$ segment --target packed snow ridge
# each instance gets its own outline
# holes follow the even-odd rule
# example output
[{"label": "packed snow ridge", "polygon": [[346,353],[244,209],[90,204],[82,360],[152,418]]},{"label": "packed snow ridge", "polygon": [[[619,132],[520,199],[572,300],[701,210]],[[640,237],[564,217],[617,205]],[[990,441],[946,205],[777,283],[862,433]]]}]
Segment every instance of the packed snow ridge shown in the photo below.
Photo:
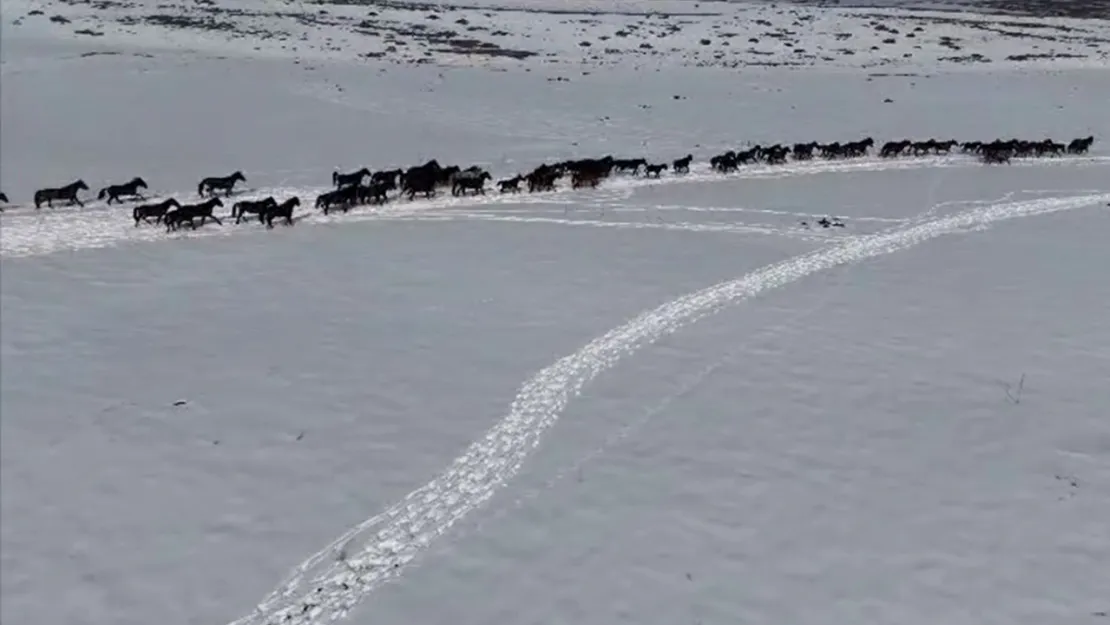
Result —
[{"label": "packed snow ridge", "polygon": [[[494,177],[481,167],[442,166],[436,159],[414,167],[372,171],[366,167],[353,172],[332,172],[333,188],[252,190],[240,195],[235,186],[248,181],[242,171],[201,179],[196,190],[199,200],[184,196],[147,201],[148,183],[140,176],[101,188],[89,214],[80,192],[90,190],[83,178],[62,186],[36,190],[31,204],[6,211],[7,195],[0,196],[0,211],[9,213],[8,227],[0,234],[0,249],[7,255],[35,255],[57,250],[59,246],[96,247],[136,237],[136,230],[120,227],[121,221],[111,212],[112,206],[138,200],[129,213],[134,225],[164,225],[167,233],[181,231],[187,224],[192,234],[210,221],[220,227],[231,218],[234,225],[255,220],[273,229],[275,220],[290,227],[298,221],[325,223],[331,211],[347,212],[370,204],[369,218],[411,217],[420,213],[426,218],[459,216],[458,210],[444,213],[435,209],[528,202],[518,196],[525,188],[542,202],[590,202],[604,210],[605,198],[587,196],[603,183],[623,191],[666,182],[713,182],[718,174],[747,177],[780,176],[922,167],[1010,164],[1016,159],[1051,164],[1053,158],[1068,157],[1062,164],[1102,163],[1107,157],[1085,158],[1096,138],[1089,136],[1068,141],[1001,139],[991,141],[923,140],[885,141],[875,152],[877,158],[865,159],[876,145],[873,137],[845,142],[760,145],[716,154],[692,170],[693,153],[668,162],[608,156],[543,163],[529,172],[496,181],[500,194],[487,197],[485,183]],[[810,232],[811,226],[842,228],[847,224],[831,216],[796,215],[803,218],[796,225],[783,228],[737,224],[724,225],[719,231],[776,234],[814,240],[829,237]],[[301,195],[316,194],[312,208],[322,211],[323,217],[302,209]],[[565,177],[571,178],[560,199],[546,194],[561,191],[556,184]],[[43,219],[40,210],[55,211],[56,204],[64,208],[55,219]],[[407,202],[390,208],[385,204],[407,197]],[[215,213],[227,206],[221,196],[230,204],[230,215]],[[448,188],[452,198],[436,200]],[[706,225],[681,228],[705,230]],[[677,227],[653,223],[647,227]],[[962,156],[948,157],[955,148]],[[674,177],[662,178],[669,169]],[[424,202],[414,203],[419,193]]]}]

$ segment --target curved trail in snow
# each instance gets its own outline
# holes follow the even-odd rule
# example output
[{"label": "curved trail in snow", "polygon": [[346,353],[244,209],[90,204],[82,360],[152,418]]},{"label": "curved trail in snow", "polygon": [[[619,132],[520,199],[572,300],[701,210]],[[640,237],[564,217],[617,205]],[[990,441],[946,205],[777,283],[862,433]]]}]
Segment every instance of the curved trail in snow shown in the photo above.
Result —
[{"label": "curved trail in snow", "polygon": [[946,234],[977,231],[995,222],[1098,205],[1110,201],[1110,192],[1069,197],[1053,197],[981,206],[952,216],[930,219],[877,234],[849,238],[836,245],[774,263],[739,278],[693,292],[633,318],[537,373],[522,386],[506,417],[472,445],[445,472],[382,513],[357,526],[295,568],[292,574],[251,613],[230,625],[308,625],[341,619],[372,591],[401,573],[432,541],[485,502],[520,470],[528,453],[537,446],[541,435],[556,422],[569,400],[598,375],[638,349],[729,306],[825,270],[904,250]]}]

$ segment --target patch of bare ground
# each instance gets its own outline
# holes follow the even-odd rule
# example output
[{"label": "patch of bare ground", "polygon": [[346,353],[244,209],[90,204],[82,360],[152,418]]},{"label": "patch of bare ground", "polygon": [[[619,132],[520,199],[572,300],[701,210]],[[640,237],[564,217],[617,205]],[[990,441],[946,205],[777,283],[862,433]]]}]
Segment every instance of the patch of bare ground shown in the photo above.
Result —
[{"label": "patch of bare ground", "polygon": [[691,17],[722,16],[721,12],[671,12],[663,13],[655,11],[605,10],[585,10],[548,8],[475,6],[464,3],[436,4],[398,0],[309,0],[313,4],[328,4],[366,6],[375,6],[389,9],[427,12],[456,11],[477,11],[493,13],[524,13],[531,14],[599,16],[603,15],[639,17],[647,17],[663,15],[677,17]]},{"label": "patch of bare ground", "polygon": [[811,6],[867,9],[881,8],[886,9],[896,7],[903,10],[970,12],[986,15],[1034,17],[1039,18],[1060,18],[1110,20],[1110,0],[934,0],[927,3],[917,4],[910,2],[877,2],[873,0],[792,0],[792,4]]}]

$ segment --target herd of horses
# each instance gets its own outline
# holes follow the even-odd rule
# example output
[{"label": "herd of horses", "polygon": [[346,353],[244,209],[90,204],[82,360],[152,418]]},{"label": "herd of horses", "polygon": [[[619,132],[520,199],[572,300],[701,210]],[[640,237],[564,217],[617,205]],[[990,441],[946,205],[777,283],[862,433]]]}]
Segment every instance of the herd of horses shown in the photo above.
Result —
[{"label": "herd of horses", "polygon": [[[378,171],[363,168],[351,173],[332,173],[332,188],[316,197],[315,206],[325,214],[337,209],[345,213],[357,205],[386,203],[394,190],[396,198],[407,196],[411,202],[418,194],[428,199],[447,187],[454,196],[486,193],[486,182],[494,180],[489,172],[476,165],[464,169],[456,165],[444,166],[433,159],[421,165]],[[596,187],[613,173],[658,178],[668,169],[678,176],[688,173],[694,157],[690,154],[669,162],[653,163],[644,158],[618,158],[613,156],[568,160],[539,166],[527,173],[496,181],[499,193],[521,193],[525,184],[529,193],[554,191],[559,180],[569,176],[571,189]],[[997,139],[992,141],[904,140],[886,142],[876,153],[880,158],[913,157],[950,154],[955,150],[990,164],[1009,164],[1012,159],[1086,154],[1095,140],[1093,135],[1063,143],[1052,140]],[[204,178],[197,186],[198,203],[184,204],[173,198],[135,206],[131,212],[136,227],[143,223],[163,224],[170,232],[187,225],[193,230],[211,221],[221,226],[224,222],[214,214],[214,208],[225,206],[219,195],[229,199],[236,184],[247,180],[240,170],[229,175]],[[729,151],[710,157],[709,163],[714,172],[729,173],[751,164],[771,165],[816,159],[852,159],[868,155],[876,143],[871,137],[849,142],[779,144]],[[245,200],[233,203],[230,217],[239,223],[250,214],[271,229],[276,219],[287,225],[294,225],[293,212],[302,202],[296,195],[280,202],[272,196],[257,200]],[[36,209],[61,202],[84,207],[78,192],[90,190],[82,179],[64,186],[37,190],[32,198]],[[147,201],[141,190],[149,188],[140,176],[125,183],[106,186],[96,196],[110,205],[128,200]],[[8,203],[8,198],[0,191],[0,203]]]}]

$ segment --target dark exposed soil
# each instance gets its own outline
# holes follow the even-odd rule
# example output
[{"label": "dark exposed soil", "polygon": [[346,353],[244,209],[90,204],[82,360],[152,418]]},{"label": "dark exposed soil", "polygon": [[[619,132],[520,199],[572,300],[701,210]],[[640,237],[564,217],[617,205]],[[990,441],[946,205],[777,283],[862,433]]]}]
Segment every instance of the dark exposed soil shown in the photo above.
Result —
[{"label": "dark exposed soil", "polygon": [[971,11],[979,13],[1030,17],[1055,17],[1110,20],[1110,0],[790,0],[793,4],[851,8],[895,8],[933,10]]}]

